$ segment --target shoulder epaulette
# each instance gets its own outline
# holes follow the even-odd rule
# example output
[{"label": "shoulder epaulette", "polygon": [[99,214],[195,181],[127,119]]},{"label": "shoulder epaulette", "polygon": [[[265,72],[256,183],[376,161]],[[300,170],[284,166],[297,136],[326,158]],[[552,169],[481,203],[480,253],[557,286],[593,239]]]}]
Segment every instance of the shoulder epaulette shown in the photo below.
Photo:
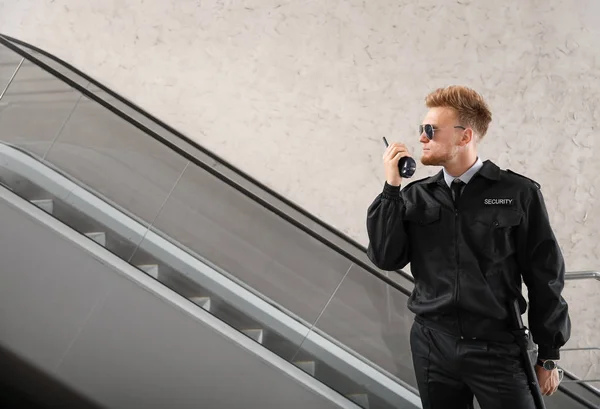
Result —
[{"label": "shoulder epaulette", "polygon": [[418,184],[416,183],[422,182],[430,178],[431,177],[427,177],[413,181],[407,185],[401,190],[403,190],[407,189],[413,185]]},{"label": "shoulder epaulette", "polygon": [[525,179],[531,182],[539,189],[541,189],[541,185],[537,182],[525,176],[515,172],[509,169],[505,170],[509,173],[514,175]]}]

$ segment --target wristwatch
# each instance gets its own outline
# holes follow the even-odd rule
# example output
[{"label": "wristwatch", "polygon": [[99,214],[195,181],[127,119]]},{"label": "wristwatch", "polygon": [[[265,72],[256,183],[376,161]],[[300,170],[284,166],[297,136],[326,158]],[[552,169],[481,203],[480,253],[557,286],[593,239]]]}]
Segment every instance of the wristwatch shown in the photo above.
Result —
[{"label": "wristwatch", "polygon": [[551,371],[557,368],[558,366],[556,362],[556,361],[550,359],[542,361],[543,360],[538,359],[537,361],[537,365],[545,369],[546,370]]}]

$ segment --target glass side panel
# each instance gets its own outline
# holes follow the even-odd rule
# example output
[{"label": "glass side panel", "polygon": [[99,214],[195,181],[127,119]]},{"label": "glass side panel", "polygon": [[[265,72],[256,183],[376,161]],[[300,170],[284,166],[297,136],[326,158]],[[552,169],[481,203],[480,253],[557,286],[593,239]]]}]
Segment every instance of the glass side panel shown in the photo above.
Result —
[{"label": "glass side panel", "polygon": [[[61,130],[80,98],[81,94],[53,76],[28,61],[25,61],[11,83],[0,103],[0,140],[22,146],[38,156],[43,157]],[[0,88],[5,89],[2,84]]]},{"label": "glass side panel", "polygon": [[92,189],[149,225],[154,219],[187,164],[187,160],[133,126],[104,107],[83,96],[56,141],[46,156],[46,160],[74,177]]},{"label": "glass side panel", "polygon": [[415,315],[406,308],[407,296],[365,271],[359,266],[354,264],[322,314],[314,326],[314,331],[328,335],[392,375],[416,388],[410,351],[409,335]]},{"label": "glass side panel", "polygon": [[152,226],[167,235],[272,300],[309,322],[314,322],[337,286],[350,267],[350,262],[317,240],[304,233],[239,192],[191,163]]},{"label": "glass side panel", "polygon": [[[109,103],[116,108],[126,114],[145,127],[159,135],[165,140],[185,150],[189,150],[189,144],[156,122],[149,119],[147,117],[97,86],[92,84],[87,88],[96,96]],[[199,151],[193,153],[199,160],[211,166],[215,166],[216,162],[207,155]],[[142,106],[145,110],[147,107]]]},{"label": "glass side panel", "polygon": [[[380,270],[371,263],[367,256],[365,251],[327,229],[326,227],[303,214],[254,184],[234,171],[222,165],[218,165],[214,169],[229,179],[234,181],[281,211],[304,226],[311,230],[354,258],[359,262],[363,263],[382,275],[388,277],[410,292],[413,287],[413,283],[396,272],[391,272]],[[199,157],[202,155],[199,150],[190,145],[185,149],[193,153]]]},{"label": "glass side panel", "polygon": [[19,64],[22,58],[22,57],[0,44],[0,96],[2,92],[7,86],[10,79],[13,75]]}]

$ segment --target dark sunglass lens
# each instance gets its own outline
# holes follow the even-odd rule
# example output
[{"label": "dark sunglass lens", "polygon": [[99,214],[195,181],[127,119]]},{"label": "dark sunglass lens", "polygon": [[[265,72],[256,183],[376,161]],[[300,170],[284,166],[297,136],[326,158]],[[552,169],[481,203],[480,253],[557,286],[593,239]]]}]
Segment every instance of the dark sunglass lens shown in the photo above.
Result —
[{"label": "dark sunglass lens", "polygon": [[434,131],[433,126],[428,124],[424,126],[424,128],[425,132],[428,138],[428,139],[432,140],[433,139]]},{"label": "dark sunglass lens", "polygon": [[419,125],[419,135],[422,135],[423,133],[424,128],[423,125]]}]

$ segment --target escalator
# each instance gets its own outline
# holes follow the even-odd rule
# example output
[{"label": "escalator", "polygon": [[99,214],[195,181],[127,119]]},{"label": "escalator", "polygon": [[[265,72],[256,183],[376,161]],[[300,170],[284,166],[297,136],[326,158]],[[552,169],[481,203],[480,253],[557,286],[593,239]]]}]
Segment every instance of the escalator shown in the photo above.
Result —
[{"label": "escalator", "polygon": [[[191,303],[197,315],[210,314],[285,363],[289,363],[355,405],[365,408],[420,408],[407,338],[413,315],[406,309],[406,299],[412,288],[412,279],[402,272],[392,274],[374,269],[360,246],[224,162],[90,78],[44,52],[10,38],[0,37],[3,48],[0,52],[0,93],[0,178],[6,197],[19,197],[91,242]],[[548,408],[596,408],[600,401],[597,391],[582,384],[570,383],[547,401]],[[2,93],[3,76],[9,85]]]},{"label": "escalator", "polygon": [[257,343],[107,250],[95,235],[87,238],[54,218],[45,210],[2,187],[0,191],[0,211],[4,234],[0,235],[0,256],[3,262],[2,281],[0,288],[2,381],[0,385],[0,403],[47,408],[152,408],[242,407],[339,408],[358,409],[355,404],[264,348]]}]

